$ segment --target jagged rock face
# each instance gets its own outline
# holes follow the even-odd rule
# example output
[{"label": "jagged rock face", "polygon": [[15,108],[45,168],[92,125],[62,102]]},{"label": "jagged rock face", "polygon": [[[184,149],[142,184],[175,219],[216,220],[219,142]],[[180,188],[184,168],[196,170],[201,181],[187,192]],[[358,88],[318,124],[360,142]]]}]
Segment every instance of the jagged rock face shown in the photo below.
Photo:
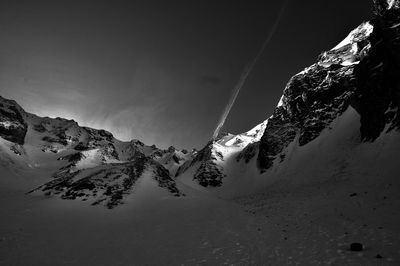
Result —
[{"label": "jagged rock face", "polygon": [[399,128],[400,84],[400,16],[399,1],[388,1],[388,6],[392,8],[380,12],[380,15],[375,17],[371,23],[374,25],[374,30],[369,39],[371,43],[371,48],[368,54],[360,64],[356,66],[355,73],[357,82],[356,93],[356,98],[354,104],[354,108],[361,114],[361,135],[364,140],[371,141],[375,140],[381,133],[385,129],[386,125],[390,125],[389,130]]},{"label": "jagged rock face", "polygon": [[259,144],[258,165],[263,170],[270,168],[277,157],[284,156],[284,150],[292,141],[298,141],[299,146],[305,145],[319,136],[323,129],[329,128],[332,121],[346,110],[350,105],[360,114],[361,120],[360,134],[363,141],[374,141],[389,124],[389,130],[399,128],[400,82],[400,21],[399,0],[392,1],[375,1],[375,18],[370,22],[363,23],[356,29],[341,43],[331,50],[323,53],[319,57],[318,62],[293,77],[285,88],[281,102],[270,119]]},{"label": "jagged rock face", "polygon": [[217,187],[222,185],[222,181],[225,176],[221,167],[217,165],[216,160],[219,159],[223,159],[222,154],[213,150],[213,143],[211,140],[204,148],[198,152],[194,151],[192,153],[193,158],[187,161],[181,165],[177,171],[175,176],[179,176],[188,169],[192,167],[198,166],[193,176],[193,180],[196,180],[201,186],[206,187]]},{"label": "jagged rock face", "polygon": [[258,153],[259,143],[260,142],[256,142],[248,145],[240,152],[236,158],[236,161],[239,162],[244,159],[245,163],[249,163],[250,160]]},{"label": "jagged rock face", "polygon": [[176,186],[175,180],[172,179],[168,170],[155,161],[154,160],[150,160],[150,164],[154,167],[154,179],[157,181],[159,186],[166,189],[175,196],[177,197],[181,196],[185,196],[185,194],[179,191],[179,190]]},{"label": "jagged rock face", "polygon": [[[198,152],[197,155],[191,163],[191,167],[196,163],[201,163],[194,174],[193,179],[197,181],[200,185],[206,187],[210,186],[213,187],[217,187],[222,185],[222,180],[224,176],[222,169],[215,163],[216,158],[217,159],[213,153],[213,144],[211,141],[207,146]],[[223,155],[218,155],[221,156]]]},{"label": "jagged rock face", "polygon": [[268,133],[263,135],[262,139],[260,140],[258,158],[259,165],[261,169],[266,169],[272,166],[272,164],[276,156],[283,151],[284,148],[289,145],[289,143],[293,141],[297,133],[297,129],[288,121],[288,118],[284,117],[282,113],[282,117],[274,116],[269,122],[266,131],[268,130]]},{"label": "jagged rock face", "polygon": [[24,145],[25,136],[27,132],[28,127],[23,117],[23,111],[21,107],[14,101],[5,99],[0,96],[0,135],[2,138],[20,145]]},{"label": "jagged rock face", "polygon": [[[166,189],[175,196],[185,196],[177,189],[175,181],[170,176],[167,170],[158,163],[142,154],[141,156],[136,156],[135,160],[125,163],[108,166],[100,166],[89,169],[74,171],[60,171],[55,174],[55,179],[41,186],[33,191],[42,191],[48,196],[55,195],[65,199],[73,200],[78,199],[91,202],[92,205],[103,205],[110,209],[124,203],[124,197],[130,194],[136,182],[143,177],[143,174],[146,169],[153,171],[152,176],[157,182],[159,186]],[[61,159],[67,159],[73,164],[81,159],[80,152]]]},{"label": "jagged rock face", "polygon": [[213,160],[209,160],[201,163],[199,167],[194,175],[194,180],[197,180],[200,185],[204,187],[208,187],[209,186],[213,187],[217,187],[222,185],[222,180],[225,176],[220,168],[215,164]]},{"label": "jagged rock face", "polygon": [[176,176],[180,176],[184,172],[191,168],[194,170],[193,175],[193,180],[203,187],[220,187],[223,183],[224,179],[227,175],[224,170],[231,161],[239,162],[243,160],[247,163],[257,154],[258,150],[259,141],[269,120],[264,121],[250,130],[241,134],[236,135],[225,133],[220,133],[215,139],[211,141],[201,150],[197,154],[194,150],[192,153],[193,159],[185,162],[177,171]]}]

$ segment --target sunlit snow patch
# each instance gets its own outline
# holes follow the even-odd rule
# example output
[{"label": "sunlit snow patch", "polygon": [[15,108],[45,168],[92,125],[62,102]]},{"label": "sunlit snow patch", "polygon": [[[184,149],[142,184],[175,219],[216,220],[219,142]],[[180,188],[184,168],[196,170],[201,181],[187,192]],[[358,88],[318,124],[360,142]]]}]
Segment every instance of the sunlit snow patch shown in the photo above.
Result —
[{"label": "sunlit snow patch", "polygon": [[[365,39],[370,36],[370,35],[373,31],[373,25],[372,25],[368,22],[364,22],[358,27],[352,31],[350,33],[345,39],[332,49],[333,50],[337,50],[347,45],[356,43]],[[357,52],[357,48],[353,48],[353,51]]]}]

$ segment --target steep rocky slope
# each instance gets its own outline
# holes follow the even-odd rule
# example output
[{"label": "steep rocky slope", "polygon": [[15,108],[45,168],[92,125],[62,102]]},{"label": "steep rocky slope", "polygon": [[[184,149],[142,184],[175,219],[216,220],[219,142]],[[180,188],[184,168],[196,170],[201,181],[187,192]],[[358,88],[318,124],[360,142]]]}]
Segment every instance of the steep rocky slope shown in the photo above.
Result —
[{"label": "steep rocky slope", "polygon": [[330,51],[322,53],[317,63],[292,78],[285,89],[281,102],[270,119],[260,143],[260,151],[258,157],[259,166],[263,169],[268,169],[276,158],[298,134],[300,147],[305,145],[319,136],[322,131],[329,126],[334,119],[342,114],[350,106],[355,109],[360,116],[361,125],[360,127],[361,139],[365,141],[374,141],[383,131],[388,132],[399,127],[399,112],[398,107],[400,103],[399,92],[400,79],[398,74],[400,70],[400,11],[394,3],[388,10],[388,5],[381,1],[375,1],[375,16],[373,20],[363,23],[356,29],[342,42]]},{"label": "steep rocky slope", "polygon": [[[289,158],[296,147],[308,146],[319,139],[328,142],[332,141],[326,136],[340,120],[350,120],[360,125],[354,129],[355,143],[374,142],[379,136],[397,132],[399,128],[400,82],[400,18],[399,1],[374,1],[374,15],[372,21],[364,22],[335,47],[319,56],[317,62],[291,78],[283,92],[282,97],[271,117],[257,127],[259,132],[252,137],[247,133],[235,136],[230,134],[223,136],[208,144],[196,157],[192,162],[182,166],[178,174],[188,171],[185,175],[189,175],[202,186],[221,186],[225,180],[229,183],[239,173],[246,173],[257,179],[269,180],[269,176],[277,176],[278,168],[288,167]],[[346,151],[336,151],[337,158],[344,155]],[[189,183],[189,177],[183,178]],[[306,156],[298,153],[298,157]],[[346,111],[352,115],[345,115]]]}]

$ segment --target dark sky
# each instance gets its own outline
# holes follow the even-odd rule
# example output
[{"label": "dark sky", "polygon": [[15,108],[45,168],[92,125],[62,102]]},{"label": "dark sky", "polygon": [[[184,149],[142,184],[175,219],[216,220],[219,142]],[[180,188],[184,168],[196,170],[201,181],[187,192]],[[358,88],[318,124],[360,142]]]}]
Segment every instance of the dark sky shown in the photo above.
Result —
[{"label": "dark sky", "polygon": [[[230,96],[232,90],[246,64],[254,57],[272,26],[283,1],[234,1],[230,0],[196,1],[192,0],[178,1],[113,1],[70,1],[36,1],[0,0],[0,94],[5,97],[15,99],[28,111],[44,116],[72,118],[82,125],[107,129],[120,139],[127,140],[134,138],[163,147],[174,145],[180,148],[202,147],[209,139]],[[274,37],[248,79],[235,104],[223,130],[234,133],[244,132],[269,117],[277,103],[289,78],[312,63],[322,51],[331,49],[345,37],[351,30],[370,17],[371,0],[290,0],[289,5]]]}]

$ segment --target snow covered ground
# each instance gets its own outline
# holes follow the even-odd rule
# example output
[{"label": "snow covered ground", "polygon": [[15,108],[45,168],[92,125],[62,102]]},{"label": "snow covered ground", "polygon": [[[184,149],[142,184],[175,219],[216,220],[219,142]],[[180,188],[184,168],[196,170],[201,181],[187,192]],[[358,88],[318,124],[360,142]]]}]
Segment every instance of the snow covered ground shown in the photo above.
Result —
[{"label": "snow covered ground", "polygon": [[[153,178],[143,178],[136,187],[135,191],[123,206],[110,210],[103,207],[94,207],[79,201],[70,201],[40,196],[23,195],[24,189],[18,188],[5,188],[1,185],[0,194],[1,225],[0,230],[0,265],[7,265],[199,265],[248,264],[257,259],[257,255],[262,253],[254,240],[257,239],[258,231],[250,226],[253,218],[244,212],[234,203],[203,196],[195,191],[185,190],[191,194],[183,198],[170,197],[166,191],[158,187]],[[2,180],[13,178],[9,172],[7,177],[2,171]]]}]

